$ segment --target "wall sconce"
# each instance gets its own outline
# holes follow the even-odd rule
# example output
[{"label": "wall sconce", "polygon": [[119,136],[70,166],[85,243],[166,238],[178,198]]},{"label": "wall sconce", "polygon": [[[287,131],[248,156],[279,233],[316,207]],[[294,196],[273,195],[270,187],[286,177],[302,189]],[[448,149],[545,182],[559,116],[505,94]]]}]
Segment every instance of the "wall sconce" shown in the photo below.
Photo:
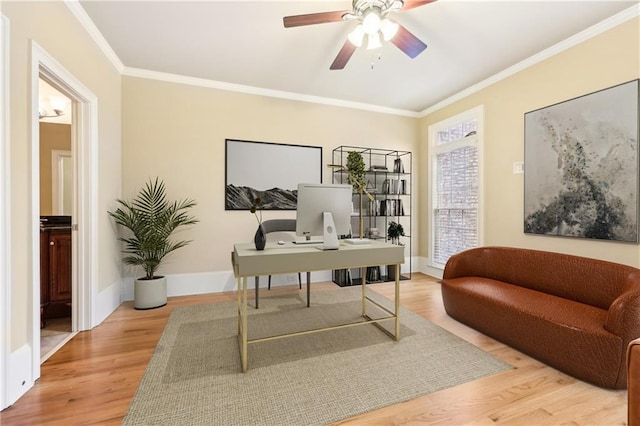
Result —
[{"label": "wall sconce", "polygon": [[65,107],[67,103],[67,99],[62,97],[54,96],[49,96],[45,97],[41,97],[39,101],[39,119],[48,118],[59,117],[64,115]]}]

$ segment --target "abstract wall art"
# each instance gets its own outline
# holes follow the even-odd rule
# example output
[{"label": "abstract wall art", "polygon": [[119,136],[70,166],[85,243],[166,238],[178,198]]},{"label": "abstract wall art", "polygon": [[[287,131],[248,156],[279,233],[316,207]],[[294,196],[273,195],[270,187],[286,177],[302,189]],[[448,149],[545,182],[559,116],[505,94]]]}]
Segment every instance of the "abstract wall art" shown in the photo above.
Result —
[{"label": "abstract wall art", "polygon": [[525,122],[524,229],[525,233],[629,242],[638,242],[638,196],[639,79],[526,113]]},{"label": "abstract wall art", "polygon": [[322,183],[322,147],[225,139],[225,164],[226,168],[225,185],[225,210],[249,210],[258,196],[262,201],[260,208],[264,210],[295,210],[297,205],[297,183]]}]

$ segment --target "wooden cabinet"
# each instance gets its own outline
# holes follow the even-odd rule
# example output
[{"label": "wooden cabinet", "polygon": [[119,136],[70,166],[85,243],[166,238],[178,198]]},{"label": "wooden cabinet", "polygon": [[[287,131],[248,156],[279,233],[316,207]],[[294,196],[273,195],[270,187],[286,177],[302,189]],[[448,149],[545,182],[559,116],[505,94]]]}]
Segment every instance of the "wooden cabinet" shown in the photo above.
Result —
[{"label": "wooden cabinet", "polygon": [[71,302],[71,230],[56,230],[50,230],[49,247],[49,293],[50,301],[55,302],[62,302],[66,303]]},{"label": "wooden cabinet", "polygon": [[46,319],[70,316],[71,312],[72,286],[71,243],[71,227],[63,227],[41,228],[40,233],[40,274],[42,317]]}]

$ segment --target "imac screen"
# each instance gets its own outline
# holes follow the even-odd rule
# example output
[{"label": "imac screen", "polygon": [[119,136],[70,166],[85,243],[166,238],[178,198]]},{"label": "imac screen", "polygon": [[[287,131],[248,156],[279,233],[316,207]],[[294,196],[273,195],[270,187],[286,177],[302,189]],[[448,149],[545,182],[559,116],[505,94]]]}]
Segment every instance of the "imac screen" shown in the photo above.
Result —
[{"label": "imac screen", "polygon": [[346,235],[351,233],[350,223],[352,208],[352,185],[330,184],[298,184],[297,202],[296,235],[308,237],[313,236],[324,236],[323,222],[324,213],[328,212],[332,215],[335,228],[335,234],[340,235]]}]

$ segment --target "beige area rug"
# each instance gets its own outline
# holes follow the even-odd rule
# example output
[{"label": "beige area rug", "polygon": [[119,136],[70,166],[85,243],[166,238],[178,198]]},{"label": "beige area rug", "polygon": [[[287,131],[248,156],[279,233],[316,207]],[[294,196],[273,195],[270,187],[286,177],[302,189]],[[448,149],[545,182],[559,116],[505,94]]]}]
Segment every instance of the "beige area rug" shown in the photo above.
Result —
[{"label": "beige area rug", "polygon": [[[401,339],[398,343],[371,324],[257,343],[249,344],[248,373],[241,373],[237,335],[236,303],[218,303],[177,308],[172,313],[123,422],[128,425],[320,425],[346,418],[510,369],[509,365],[406,309],[401,309]],[[303,294],[262,298],[259,311],[249,306],[249,338],[255,338],[355,321],[361,317],[360,288],[346,288],[312,293],[312,307],[307,308]],[[368,295],[391,307],[391,302],[370,290]],[[368,303],[368,313],[372,316],[381,311]]]}]

